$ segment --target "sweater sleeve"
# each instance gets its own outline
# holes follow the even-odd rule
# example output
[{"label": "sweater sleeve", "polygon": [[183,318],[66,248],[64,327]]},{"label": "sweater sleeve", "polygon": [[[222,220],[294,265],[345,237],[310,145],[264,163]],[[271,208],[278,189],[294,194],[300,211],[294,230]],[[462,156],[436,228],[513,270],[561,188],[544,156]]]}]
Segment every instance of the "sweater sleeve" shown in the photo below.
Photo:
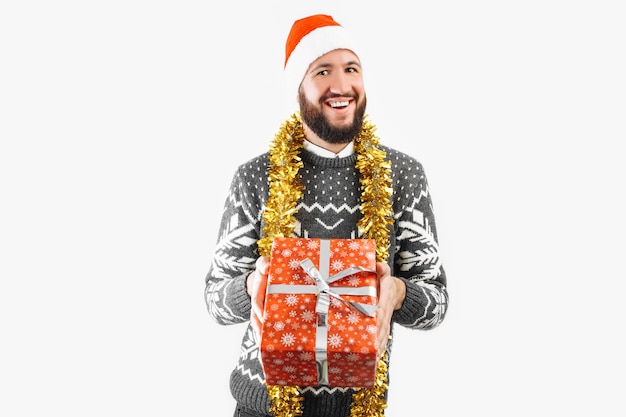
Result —
[{"label": "sweater sleeve", "polygon": [[205,299],[210,316],[219,324],[226,325],[241,323],[250,320],[251,302],[246,289],[246,277],[254,270],[258,252],[257,243],[259,232],[260,206],[259,199],[250,197],[257,195],[254,186],[259,183],[258,179],[251,178],[254,174],[255,169],[249,165],[240,167],[233,177],[225,204],[219,229],[217,242],[205,280]]},{"label": "sweater sleeve", "polygon": [[408,328],[425,330],[437,327],[444,319],[448,305],[447,280],[439,253],[439,248],[432,202],[427,179],[422,165],[416,160],[405,155],[399,155],[396,162],[398,168],[395,172],[394,214],[395,218],[395,252],[393,260],[393,275],[403,280],[406,285],[406,298],[401,308],[393,313],[393,321]]}]

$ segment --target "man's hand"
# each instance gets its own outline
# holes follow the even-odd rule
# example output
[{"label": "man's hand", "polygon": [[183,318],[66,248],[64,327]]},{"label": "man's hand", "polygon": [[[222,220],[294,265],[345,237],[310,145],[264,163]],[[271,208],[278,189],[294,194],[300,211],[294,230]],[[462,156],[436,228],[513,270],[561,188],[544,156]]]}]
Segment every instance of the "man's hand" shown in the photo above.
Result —
[{"label": "man's hand", "polygon": [[391,319],[394,311],[401,308],[406,296],[406,286],[402,280],[390,275],[390,269],[387,263],[381,262],[377,262],[376,269],[379,281],[379,293],[377,314],[378,328],[377,340],[378,358],[381,356],[387,344],[390,335],[391,323]]},{"label": "man's hand", "polygon": [[269,257],[259,257],[256,262],[256,269],[248,275],[246,285],[247,291],[251,298],[251,315],[250,319],[258,341],[260,341],[261,331],[263,319],[263,314],[269,266]]}]

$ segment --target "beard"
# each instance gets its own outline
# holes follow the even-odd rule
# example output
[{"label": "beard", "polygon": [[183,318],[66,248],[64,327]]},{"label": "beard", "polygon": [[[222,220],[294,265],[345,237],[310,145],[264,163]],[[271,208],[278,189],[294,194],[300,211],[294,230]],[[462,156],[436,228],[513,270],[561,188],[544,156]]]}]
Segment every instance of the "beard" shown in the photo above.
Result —
[{"label": "beard", "polygon": [[323,114],[321,109],[324,101],[336,95],[320,97],[320,105],[319,107],[312,103],[306,98],[302,89],[299,89],[298,95],[301,117],[308,127],[319,137],[329,143],[336,144],[346,144],[354,140],[361,130],[366,106],[366,98],[364,97],[363,102],[358,105],[351,125],[339,128],[331,126],[328,120]]}]

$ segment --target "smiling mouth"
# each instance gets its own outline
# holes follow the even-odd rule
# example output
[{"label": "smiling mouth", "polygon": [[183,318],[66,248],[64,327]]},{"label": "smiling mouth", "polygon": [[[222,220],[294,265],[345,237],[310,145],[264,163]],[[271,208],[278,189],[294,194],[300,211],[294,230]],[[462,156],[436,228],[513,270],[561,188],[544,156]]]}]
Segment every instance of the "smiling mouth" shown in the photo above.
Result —
[{"label": "smiling mouth", "polygon": [[348,106],[349,105],[349,101],[340,101],[338,102],[333,102],[329,103],[330,107],[335,108],[343,108]]}]

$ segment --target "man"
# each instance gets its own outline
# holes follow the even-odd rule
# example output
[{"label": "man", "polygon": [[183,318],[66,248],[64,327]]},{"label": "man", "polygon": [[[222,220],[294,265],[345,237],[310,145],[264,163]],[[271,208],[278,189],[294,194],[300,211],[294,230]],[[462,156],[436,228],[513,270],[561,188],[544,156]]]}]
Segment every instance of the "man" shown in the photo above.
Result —
[{"label": "man", "polygon": [[[281,128],[268,152],[241,165],[235,173],[225,205],[217,244],[206,280],[205,296],[210,315],[221,325],[250,322],[242,340],[240,360],[231,375],[230,387],[237,404],[236,416],[254,416],[289,415],[288,407],[269,396],[260,359],[259,342],[270,259],[268,250],[274,237],[339,239],[375,238],[377,254],[376,272],[379,279],[376,346],[381,363],[389,364],[392,327],[394,323],[413,329],[433,329],[444,319],[448,303],[445,274],[439,257],[437,236],[429,189],[422,165],[415,159],[401,152],[378,144],[374,129],[365,116],[366,100],[359,50],[347,31],[329,15],[314,15],[295,21],[286,42],[285,75],[291,84],[300,108]],[[365,414],[353,388],[319,386],[297,388],[294,415],[338,417],[353,415],[382,415],[385,405],[379,405],[374,414]],[[384,365],[381,370],[387,378],[388,370]]]}]

